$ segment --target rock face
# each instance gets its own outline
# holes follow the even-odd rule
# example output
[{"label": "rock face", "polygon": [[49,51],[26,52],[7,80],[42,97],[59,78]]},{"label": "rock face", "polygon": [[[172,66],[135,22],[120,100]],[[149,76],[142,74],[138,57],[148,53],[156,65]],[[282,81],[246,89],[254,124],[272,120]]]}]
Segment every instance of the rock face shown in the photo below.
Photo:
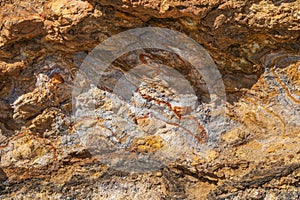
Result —
[{"label": "rock face", "polygon": [[[195,0],[176,1],[172,0],[134,1],[79,0],[23,1],[16,0],[0,2],[0,172],[0,199],[299,199],[300,155],[299,139],[300,123],[300,0],[289,1]],[[90,90],[84,91],[78,97],[81,108],[76,110],[82,120],[74,119],[74,100],[72,96],[76,75],[86,73],[79,68],[89,52],[106,39],[123,31],[142,27],[162,27],[182,32],[203,46],[211,56],[222,75],[226,93],[226,122],[213,148],[202,148],[209,140],[210,127],[208,123],[214,111],[208,89],[202,76],[195,72],[191,64],[175,53],[156,49],[141,49],[124,54],[115,60],[102,80]],[[129,72],[136,75],[138,65],[160,69],[166,66],[182,74],[169,83],[160,72],[150,75],[144,70],[138,82],[125,76]],[[85,107],[93,105],[95,115],[84,118]],[[126,80],[135,86],[132,94],[126,96]],[[186,84],[190,86],[184,87],[185,95],[177,93],[176,83]],[[80,84],[90,84],[83,80]]]}]

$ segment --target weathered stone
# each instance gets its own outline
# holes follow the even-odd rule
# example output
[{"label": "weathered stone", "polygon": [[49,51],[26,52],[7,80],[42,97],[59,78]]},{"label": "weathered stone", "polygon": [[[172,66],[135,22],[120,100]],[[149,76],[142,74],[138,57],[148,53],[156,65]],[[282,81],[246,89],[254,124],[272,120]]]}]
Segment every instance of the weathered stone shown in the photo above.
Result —
[{"label": "weathered stone", "polygon": [[[127,0],[87,0],[42,0],[15,0],[0,2],[0,194],[0,199],[290,199],[299,199],[300,155],[299,139],[300,125],[300,13],[299,0],[287,1],[266,1],[188,0],[184,1],[166,0],[139,1]],[[211,97],[203,77],[185,60],[175,53],[154,49],[143,49],[127,53],[115,60],[97,86],[81,94],[78,98],[82,104],[82,109],[77,111],[82,120],[74,121],[72,110],[72,85],[80,66],[88,52],[108,37],[129,29],[149,26],[163,27],[183,32],[200,44],[208,51],[222,74],[227,96],[227,123],[220,138],[213,149],[196,149],[197,145],[206,143],[209,136],[208,123],[213,110],[209,102]],[[160,77],[147,77],[145,72],[140,82],[133,82],[136,90],[128,95],[120,81],[121,77],[141,65],[145,67],[152,64],[159,66],[166,65],[180,73],[182,77],[168,83]],[[131,173],[119,171],[113,167],[126,164],[135,169],[154,167],[156,172]],[[184,79],[190,85],[183,90],[194,91],[179,95],[175,87],[177,82],[184,83]],[[89,106],[95,106],[96,117],[85,112]],[[82,143],[84,137],[88,139],[90,149]],[[149,155],[156,155],[155,159],[145,159]],[[84,80],[79,84],[88,85],[88,81]],[[114,48],[119,49],[123,44],[117,44]],[[89,130],[87,136],[81,132]],[[130,153],[124,155],[120,149]],[[149,160],[154,162],[149,167]]]}]

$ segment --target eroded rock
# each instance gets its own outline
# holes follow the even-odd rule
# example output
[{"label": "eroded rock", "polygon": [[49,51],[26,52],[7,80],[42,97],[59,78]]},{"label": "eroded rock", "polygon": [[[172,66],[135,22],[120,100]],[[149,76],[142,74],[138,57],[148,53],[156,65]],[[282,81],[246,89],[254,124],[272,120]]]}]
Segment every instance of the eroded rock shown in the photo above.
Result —
[{"label": "eroded rock", "polygon": [[[299,1],[237,1],[207,0],[167,1],[163,0],[147,1],[72,0],[30,1],[1,2],[0,15],[0,163],[1,199],[68,199],[126,199],[299,199],[299,169],[300,85],[300,38],[299,31],[300,14]],[[99,159],[83,144],[78,129],[83,125],[72,118],[71,91],[75,75],[85,56],[98,44],[112,35],[134,27],[159,26],[183,32],[205,47],[216,63],[222,75],[227,95],[227,125],[214,149],[201,154],[194,150],[182,151],[183,135],[206,143],[205,133],[211,112],[208,103],[210,99],[203,77],[195,72],[191,65],[172,52],[150,49],[140,50],[123,55],[112,64],[112,69],[99,85],[81,95],[83,99],[94,96],[98,118],[83,118],[84,129],[97,126],[97,130],[91,133],[91,145],[106,147],[103,155],[110,153],[112,161],[119,161],[119,154],[113,154],[120,146],[130,152],[145,155],[163,150],[164,154],[158,153],[157,160],[178,150],[178,154],[153,172],[133,173],[119,171],[105,164],[111,164]],[[114,91],[115,85],[123,75],[141,63],[146,64],[166,65],[178,71],[188,80],[195,95],[180,96],[167,84],[159,78],[145,77],[137,86],[132,98],[127,96],[122,84]],[[168,152],[166,138],[179,142]],[[82,106],[89,106],[90,101],[86,101]],[[194,97],[199,98],[193,106]],[[134,136],[135,131],[143,134]],[[102,87],[105,81],[109,87]],[[128,156],[129,161],[136,158]]]}]

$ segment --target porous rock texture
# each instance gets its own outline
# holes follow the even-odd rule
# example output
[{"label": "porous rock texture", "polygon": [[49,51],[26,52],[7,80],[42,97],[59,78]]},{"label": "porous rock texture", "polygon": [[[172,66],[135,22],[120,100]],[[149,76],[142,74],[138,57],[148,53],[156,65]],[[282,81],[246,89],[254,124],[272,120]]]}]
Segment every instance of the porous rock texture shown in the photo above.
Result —
[{"label": "porous rock texture", "polygon": [[[0,10],[0,166],[0,199],[7,199],[267,199],[300,199],[300,162],[300,56],[300,0],[113,0],[40,0],[2,0]],[[154,170],[133,173],[111,166],[108,161],[96,157],[94,153],[83,144],[78,129],[78,123],[72,117],[72,87],[77,73],[83,60],[94,47],[112,35],[137,27],[164,27],[184,33],[202,45],[210,54],[222,75],[226,91],[226,125],[215,146],[203,154],[196,151],[187,151]],[[123,139],[117,135],[124,129],[140,130],[151,135],[130,140],[127,151],[144,154],[155,152],[165,147],[164,139],[169,137],[173,140],[183,134],[205,143],[206,137],[205,117],[210,111],[195,117],[204,123],[197,128],[195,120],[185,122],[178,111],[167,103],[169,99],[162,95],[160,87],[176,99],[171,89],[162,80],[145,77],[133,99],[126,103],[100,85],[84,95],[97,95],[99,119],[87,121],[107,132],[106,143],[109,153],[117,142],[112,138]],[[138,63],[157,63],[166,65],[178,70],[189,80],[199,99],[199,113],[210,100],[205,84],[192,82],[202,79],[193,73],[189,64],[173,53],[147,49],[123,55],[113,63],[112,70],[121,74],[129,70]],[[139,107],[139,103],[148,109],[160,109],[156,117],[129,115],[131,107]],[[122,113],[111,119],[104,115],[115,107],[123,108]],[[126,128],[118,118],[125,115],[131,125]],[[184,148],[179,145],[176,149]]]}]

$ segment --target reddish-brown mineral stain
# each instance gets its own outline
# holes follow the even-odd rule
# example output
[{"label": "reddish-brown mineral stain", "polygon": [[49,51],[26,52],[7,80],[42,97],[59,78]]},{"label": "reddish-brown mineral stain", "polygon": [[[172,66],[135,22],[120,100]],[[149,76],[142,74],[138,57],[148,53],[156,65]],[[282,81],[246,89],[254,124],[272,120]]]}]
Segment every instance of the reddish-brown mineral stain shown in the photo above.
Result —
[{"label": "reddish-brown mineral stain", "polygon": [[[9,139],[8,140],[5,145],[0,146],[0,149],[5,149],[3,148],[9,147],[7,146],[11,143],[10,142],[22,137],[26,135],[29,135],[33,137],[32,139],[41,140],[42,140],[43,144],[45,141],[41,139],[44,139],[36,136],[32,136],[34,135],[30,134],[30,132],[24,131],[26,132],[21,132],[18,134],[17,134]],[[47,144],[45,145],[48,145],[51,149],[53,152],[53,160],[56,160],[57,158],[57,151],[53,144],[47,140]]]},{"label": "reddish-brown mineral stain", "polygon": [[295,103],[298,104],[300,104],[300,100],[297,99],[293,96],[291,94],[288,87],[284,84],[276,72],[274,68],[271,68],[271,70],[273,74],[274,75],[276,80],[281,87],[285,90],[287,97]]},{"label": "reddish-brown mineral stain", "polygon": [[[163,120],[165,123],[173,126],[176,126],[182,129],[187,132],[190,136],[195,137],[198,141],[202,143],[206,141],[207,141],[208,136],[207,133],[204,128],[200,123],[195,117],[190,115],[184,116],[181,115],[184,114],[191,110],[191,108],[189,107],[182,107],[176,106],[172,107],[172,105],[168,102],[161,100],[156,99],[156,98],[146,94],[144,94],[139,90],[138,89],[138,93],[145,99],[149,101],[153,101],[155,103],[160,106],[165,105],[169,110],[173,111],[180,121],[182,118],[195,120],[197,121],[198,129],[201,134],[201,138],[197,135],[194,134],[189,130],[185,128],[178,124],[165,121],[166,120]],[[136,119],[137,120],[145,119],[147,117],[148,119],[148,116],[146,116]]]}]

